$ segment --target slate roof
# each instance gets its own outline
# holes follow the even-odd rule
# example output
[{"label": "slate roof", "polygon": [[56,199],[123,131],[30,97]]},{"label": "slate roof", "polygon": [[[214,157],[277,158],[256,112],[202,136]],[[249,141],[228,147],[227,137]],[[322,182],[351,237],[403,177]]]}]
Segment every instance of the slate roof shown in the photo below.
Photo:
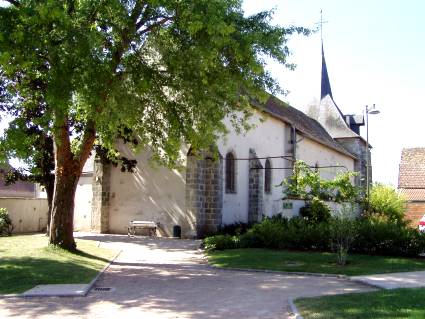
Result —
[{"label": "slate roof", "polygon": [[273,96],[270,96],[263,108],[265,112],[293,126],[304,135],[317,142],[352,158],[357,158],[345,149],[336,141],[332,138],[319,122],[308,116],[304,113],[292,107],[286,103]]},{"label": "slate roof", "polygon": [[401,161],[399,167],[399,174],[398,187],[401,189],[419,189],[424,191],[420,191],[414,192],[414,197],[417,198],[420,194],[424,195],[421,200],[425,200],[425,148],[407,148],[402,150]]}]

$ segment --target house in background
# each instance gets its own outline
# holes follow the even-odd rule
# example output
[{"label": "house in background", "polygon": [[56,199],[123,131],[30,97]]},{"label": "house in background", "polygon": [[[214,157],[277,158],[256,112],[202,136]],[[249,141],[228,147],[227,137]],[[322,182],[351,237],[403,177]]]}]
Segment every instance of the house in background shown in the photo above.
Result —
[{"label": "house in background", "polygon": [[19,233],[38,232],[46,229],[47,221],[48,205],[45,192],[41,189],[40,185],[28,182],[18,181],[12,184],[5,186],[5,174],[11,169],[11,165],[4,165],[0,170],[0,208],[6,208],[14,226],[13,233]]},{"label": "house in background", "polygon": [[38,189],[36,184],[30,182],[18,181],[14,183],[9,185],[5,185],[5,176],[12,167],[9,165],[3,166],[0,169],[0,197],[8,197],[31,198],[36,198]]},{"label": "house in background", "polygon": [[406,218],[411,221],[413,226],[417,227],[420,220],[425,214],[425,147],[423,148],[406,148],[402,150],[401,159],[399,170],[398,189],[406,198],[407,202],[406,207]]}]

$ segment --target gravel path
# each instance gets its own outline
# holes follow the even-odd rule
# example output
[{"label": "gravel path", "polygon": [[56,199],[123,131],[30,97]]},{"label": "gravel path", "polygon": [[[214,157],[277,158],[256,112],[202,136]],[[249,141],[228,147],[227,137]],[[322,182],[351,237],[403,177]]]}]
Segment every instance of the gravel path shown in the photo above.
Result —
[{"label": "gravel path", "polygon": [[91,291],[87,297],[62,298],[58,297],[42,298],[0,298],[0,318],[55,318],[59,317],[72,318],[112,318],[116,319],[129,318],[165,319],[170,318],[205,318],[209,319],[228,318],[236,319],[263,318],[288,318],[287,298],[305,297],[354,292],[370,291],[372,288],[340,278],[318,277],[269,273],[236,271],[215,269],[206,264],[202,252],[197,249],[200,241],[144,238],[128,238],[127,236],[113,235],[76,234],[83,239],[99,241],[102,246],[123,250],[117,259],[100,278],[94,287],[111,288],[110,291]]}]

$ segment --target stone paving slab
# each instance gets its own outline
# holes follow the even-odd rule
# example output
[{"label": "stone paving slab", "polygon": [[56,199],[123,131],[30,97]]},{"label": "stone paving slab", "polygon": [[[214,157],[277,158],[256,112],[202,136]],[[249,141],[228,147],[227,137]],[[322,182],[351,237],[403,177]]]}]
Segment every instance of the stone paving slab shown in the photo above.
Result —
[{"label": "stone paving slab", "polygon": [[419,271],[415,272],[409,272],[382,274],[376,275],[358,276],[354,276],[350,278],[355,281],[384,289],[412,288],[416,288],[425,287],[425,271]]},{"label": "stone paving slab", "polygon": [[38,285],[31,289],[21,294],[26,297],[51,297],[55,296],[64,297],[64,296],[68,297],[85,296],[90,285],[88,284],[50,284],[46,285]]}]

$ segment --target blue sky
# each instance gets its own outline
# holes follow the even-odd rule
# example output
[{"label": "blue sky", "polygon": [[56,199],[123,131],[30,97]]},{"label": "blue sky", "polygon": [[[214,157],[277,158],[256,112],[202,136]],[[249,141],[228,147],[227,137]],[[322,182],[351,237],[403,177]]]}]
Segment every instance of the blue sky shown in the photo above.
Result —
[{"label": "blue sky", "polygon": [[[410,0],[401,1],[377,0],[372,1],[358,0],[309,0],[244,0],[244,10],[247,14],[275,8],[273,23],[285,26],[293,24],[313,28],[320,19],[320,10],[323,10],[323,20],[328,22],[323,27],[324,49],[334,100],[344,113],[362,113],[367,105],[375,104],[382,113],[368,117],[370,121],[369,139],[373,148],[372,153],[373,177],[375,181],[397,185],[398,169],[402,147],[425,147],[425,64],[423,60],[425,56],[425,2]],[[299,65],[293,73],[273,63],[268,66],[282,86],[291,92],[283,99],[301,110],[306,110],[308,104],[320,97],[321,52],[320,43],[320,32],[308,37],[295,36],[288,42],[293,54],[289,60]],[[361,133],[366,135],[364,126]]]}]

